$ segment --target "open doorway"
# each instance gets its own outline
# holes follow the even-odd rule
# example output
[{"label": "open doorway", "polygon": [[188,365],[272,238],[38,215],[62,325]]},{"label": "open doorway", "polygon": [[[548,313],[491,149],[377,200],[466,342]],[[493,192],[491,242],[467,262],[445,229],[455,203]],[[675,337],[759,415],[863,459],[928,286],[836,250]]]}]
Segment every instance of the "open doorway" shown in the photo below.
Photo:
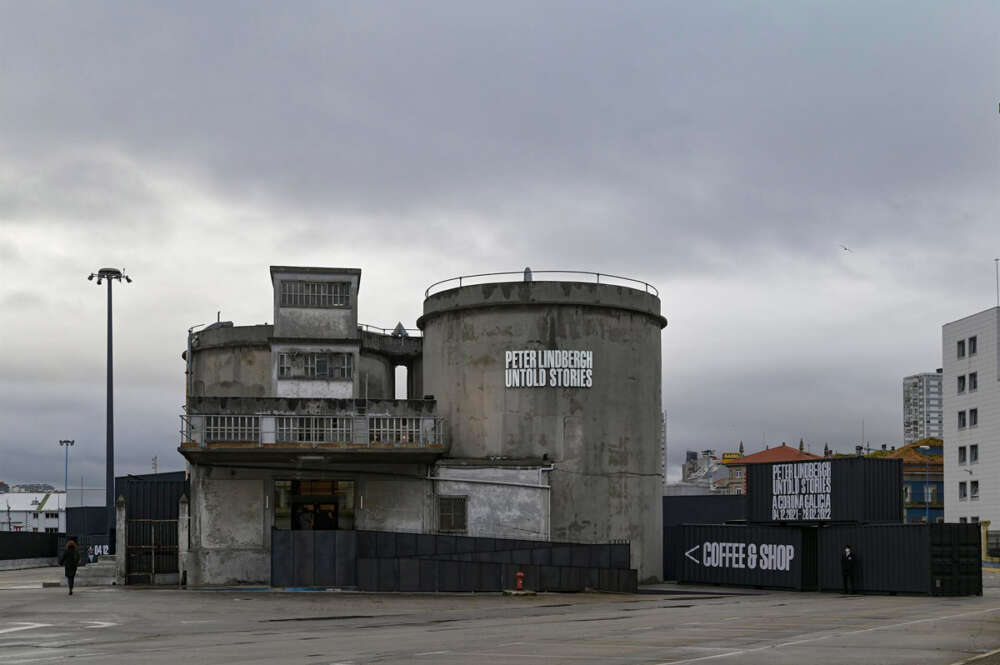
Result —
[{"label": "open doorway", "polygon": [[274,499],[274,528],[286,530],[347,530],[354,529],[354,504],[355,484],[353,480],[276,480],[275,484]]}]

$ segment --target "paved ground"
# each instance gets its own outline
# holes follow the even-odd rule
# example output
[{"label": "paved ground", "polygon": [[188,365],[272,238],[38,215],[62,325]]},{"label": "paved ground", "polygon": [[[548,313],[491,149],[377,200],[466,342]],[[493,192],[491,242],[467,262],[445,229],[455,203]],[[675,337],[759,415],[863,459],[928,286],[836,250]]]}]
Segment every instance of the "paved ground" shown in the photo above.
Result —
[{"label": "paved ground", "polygon": [[[158,589],[83,588],[69,598],[64,588],[41,588],[41,582],[59,580],[58,569],[0,572],[0,663],[161,663],[188,665],[215,663],[317,663],[516,664],[520,665],[570,663],[726,664],[952,664],[1000,648],[1000,573],[984,573],[989,585],[983,597],[940,599],[924,597],[854,596],[706,589],[665,585],[653,593],[636,595],[546,594],[522,599],[490,595],[430,595],[317,593],[217,592]],[[974,661],[979,665],[1000,663],[998,656]]]}]

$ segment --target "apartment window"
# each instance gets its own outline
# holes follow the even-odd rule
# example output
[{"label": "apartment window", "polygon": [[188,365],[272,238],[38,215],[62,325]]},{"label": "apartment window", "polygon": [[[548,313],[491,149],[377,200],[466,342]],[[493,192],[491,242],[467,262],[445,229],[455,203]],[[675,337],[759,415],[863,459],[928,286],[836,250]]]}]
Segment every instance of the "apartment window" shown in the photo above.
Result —
[{"label": "apartment window", "polygon": [[304,362],[304,376],[311,378],[323,378],[349,380],[353,378],[353,355],[346,353],[310,353],[305,355]]},{"label": "apartment window", "polygon": [[957,343],[957,357],[962,358],[966,356],[965,340],[958,340]]},{"label": "apartment window", "polygon": [[957,377],[957,393],[961,394],[965,392],[966,388],[966,375],[961,375]]},{"label": "apartment window", "polygon": [[39,513],[35,512],[31,514],[33,519],[38,519],[39,517]]},{"label": "apartment window", "polygon": [[978,390],[978,372],[973,372],[968,375],[968,388],[969,392]]},{"label": "apartment window", "polygon": [[959,501],[963,501],[967,500],[967,483],[964,481],[959,482]]},{"label": "apartment window", "polygon": [[959,519],[959,523],[967,523],[968,521],[966,517],[960,517]]},{"label": "apartment window", "polygon": [[206,442],[254,442],[259,441],[259,418],[255,416],[206,416]]},{"label": "apartment window", "polygon": [[968,354],[971,356],[977,353],[977,336],[973,336],[968,339]]},{"label": "apartment window", "polygon": [[974,480],[970,482],[969,496],[971,500],[976,501],[979,499],[979,480]]},{"label": "apartment window", "polygon": [[45,533],[56,533],[58,532],[58,528],[56,527],[46,527],[44,530]]},{"label": "apartment window", "polygon": [[934,485],[924,485],[924,498],[925,502],[930,503],[935,503],[937,500],[937,487]]},{"label": "apartment window", "polygon": [[969,410],[969,416],[968,421],[970,427],[974,427],[978,425],[978,408],[974,408]]},{"label": "apartment window", "polygon": [[912,501],[912,487],[909,485],[904,485],[904,503],[908,503]]},{"label": "apartment window", "polygon": [[973,445],[969,446],[969,460],[972,465],[978,463],[978,443]]},{"label": "apartment window", "polygon": [[278,378],[287,378],[292,376],[292,370],[291,355],[287,353],[278,353]]},{"label": "apartment window", "polygon": [[59,515],[57,512],[46,512],[45,514],[45,518],[50,519],[58,519]]},{"label": "apartment window", "polygon": [[348,417],[327,417],[276,417],[276,440],[280,443],[346,443],[351,441],[352,429],[352,419]]},{"label": "apartment window", "polygon": [[452,496],[448,497],[442,496],[438,498],[439,514],[439,531],[446,533],[459,533],[463,534],[467,532],[467,497],[463,496]]},{"label": "apartment window", "polygon": [[287,307],[325,308],[344,307],[350,306],[350,282],[315,282],[290,280],[281,282],[280,299],[280,306]]},{"label": "apartment window", "polygon": [[958,449],[958,464],[962,465],[966,464],[967,458],[967,451],[966,446],[960,446]]},{"label": "apartment window", "polygon": [[958,411],[958,428],[961,429],[966,427],[966,411]]},{"label": "apartment window", "polygon": [[975,524],[979,523],[979,516],[973,516],[969,518],[971,523]]}]

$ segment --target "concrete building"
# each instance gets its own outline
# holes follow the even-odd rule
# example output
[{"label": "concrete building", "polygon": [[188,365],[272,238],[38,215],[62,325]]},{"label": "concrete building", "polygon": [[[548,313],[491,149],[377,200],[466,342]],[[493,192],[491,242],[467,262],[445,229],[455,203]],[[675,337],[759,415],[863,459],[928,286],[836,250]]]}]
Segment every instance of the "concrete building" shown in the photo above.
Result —
[{"label": "concrete building", "polygon": [[[357,322],[360,269],[280,267],[272,267],[274,325],[237,327],[225,322],[188,335],[187,396],[180,451],[190,463],[190,543],[180,562],[190,584],[269,581],[271,530],[364,529],[592,543],[627,540],[641,581],[658,578],[661,564],[661,421],[660,332],[665,323],[654,288],[570,281],[515,281],[468,286],[460,280],[427,293],[417,331],[372,329]],[[406,399],[396,400],[395,368],[406,367]]]},{"label": "concrete building", "polygon": [[942,331],[944,435],[944,501],[945,519],[949,522],[989,520],[994,524],[1000,524],[1000,447],[1000,375],[998,371],[998,333],[1000,329],[1000,308],[994,307],[982,312],[945,324]]},{"label": "concrete building", "polygon": [[942,368],[934,372],[925,372],[905,377],[903,381],[903,434],[904,446],[923,439],[932,438],[940,439],[943,435]]},{"label": "concrete building", "polygon": [[64,533],[66,524],[66,495],[62,492],[13,492],[0,495],[0,531]]},{"label": "concrete building", "polygon": [[936,523],[944,521],[943,475],[943,441],[938,438],[926,438],[892,450],[883,445],[882,450],[870,454],[869,456],[887,459],[903,459],[904,516],[902,521],[909,523]]}]

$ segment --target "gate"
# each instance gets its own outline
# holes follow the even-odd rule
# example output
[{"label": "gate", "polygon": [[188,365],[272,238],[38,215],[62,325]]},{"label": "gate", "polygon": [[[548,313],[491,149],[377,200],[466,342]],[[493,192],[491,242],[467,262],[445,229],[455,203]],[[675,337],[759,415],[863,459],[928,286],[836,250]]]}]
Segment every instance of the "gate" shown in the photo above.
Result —
[{"label": "gate", "polygon": [[128,519],[126,534],[127,541],[126,584],[178,584],[178,519]]}]

